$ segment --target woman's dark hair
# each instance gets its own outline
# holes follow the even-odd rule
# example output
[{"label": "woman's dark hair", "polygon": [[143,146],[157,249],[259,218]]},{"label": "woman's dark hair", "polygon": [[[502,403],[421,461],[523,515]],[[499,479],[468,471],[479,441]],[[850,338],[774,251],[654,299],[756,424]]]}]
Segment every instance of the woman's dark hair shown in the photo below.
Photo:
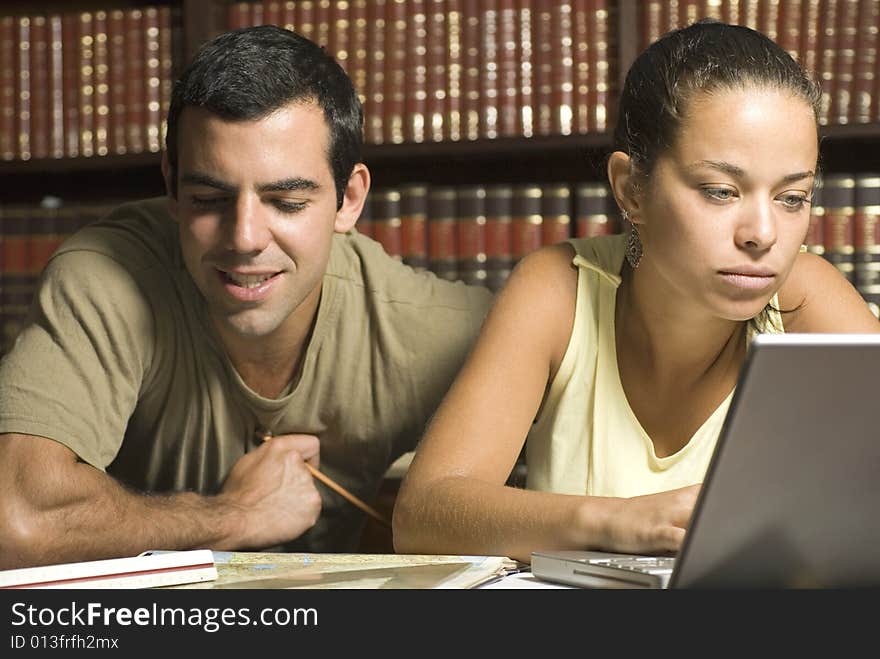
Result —
[{"label": "woman's dark hair", "polygon": [[354,165],[360,161],[363,141],[363,111],[352,82],[335,60],[316,44],[294,32],[273,26],[258,26],[227,32],[204,44],[174,86],[167,121],[166,147],[171,168],[172,194],[176,196],[177,143],[180,114],[186,106],[202,108],[226,120],[253,120],[262,118],[294,101],[316,103],[323,111],[330,135],[328,159],[332,169],[339,207]]},{"label": "woman's dark hair", "polygon": [[710,18],[668,33],[648,47],[634,62],[628,72],[620,99],[614,136],[615,149],[630,155],[635,174],[644,179],[651,176],[658,157],[674,145],[694,95],[724,90],[739,89],[751,85],[786,90],[801,98],[811,106],[817,121],[817,140],[820,91],[818,85],[810,78],[788,52],[761,33],[744,26],[724,24]]}]

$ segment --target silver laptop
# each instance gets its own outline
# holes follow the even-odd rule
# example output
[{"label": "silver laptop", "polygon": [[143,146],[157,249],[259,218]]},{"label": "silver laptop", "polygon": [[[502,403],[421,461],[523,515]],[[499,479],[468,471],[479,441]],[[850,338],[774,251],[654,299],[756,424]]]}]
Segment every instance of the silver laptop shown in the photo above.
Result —
[{"label": "silver laptop", "polygon": [[757,336],[751,346],[702,487],[680,555],[655,557],[580,551],[533,551],[531,572],[540,579],[585,587],[661,588],[806,587],[880,587],[880,335],[854,334],[784,334]]}]

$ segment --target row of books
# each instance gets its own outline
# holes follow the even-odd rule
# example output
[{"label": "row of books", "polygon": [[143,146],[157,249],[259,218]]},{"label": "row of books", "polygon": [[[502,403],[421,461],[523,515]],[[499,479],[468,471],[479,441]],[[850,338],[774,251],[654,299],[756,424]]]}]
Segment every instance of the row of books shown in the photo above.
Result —
[{"label": "row of books", "polygon": [[159,151],[164,142],[164,122],[170,101],[176,32],[172,7],[167,6],[148,6],[137,8],[55,13],[44,15],[0,16],[0,160],[21,160],[151,152]]},{"label": "row of books", "polygon": [[[608,235],[625,230],[611,192],[605,182],[475,184],[454,186],[414,183],[372,190],[356,229],[380,243],[387,253],[416,269],[432,271],[440,277],[501,289],[516,262],[533,250],[574,237]],[[821,180],[813,197],[810,228],[805,240],[808,250],[825,257],[845,275],[879,314],[880,306],[880,172],[830,175]],[[97,204],[67,203],[48,196],[41,205],[0,205],[0,318],[4,351],[18,332],[43,267],[61,242],[76,230],[108,212],[122,200]]]},{"label": "row of books", "polygon": [[713,17],[728,23],[745,25],[762,32],[782,46],[822,83],[820,124],[880,123],[880,81],[878,53],[880,49],[880,0],[645,0],[641,5],[639,28],[641,46],[645,47],[664,33],[704,17]]},{"label": "row of books", "polygon": [[351,0],[343,3],[326,0],[262,0],[233,3],[228,10],[228,27],[232,28],[271,23],[297,31],[324,46],[348,72],[361,96],[366,116],[365,139],[369,143],[431,142],[588,133],[607,131],[614,83],[614,25],[609,0],[550,1],[542,0]]}]

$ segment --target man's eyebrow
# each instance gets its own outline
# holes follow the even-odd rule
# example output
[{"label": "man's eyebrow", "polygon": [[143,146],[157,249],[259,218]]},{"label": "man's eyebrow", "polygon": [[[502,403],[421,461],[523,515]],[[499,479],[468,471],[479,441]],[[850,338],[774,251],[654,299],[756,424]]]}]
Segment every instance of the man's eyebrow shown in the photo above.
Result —
[{"label": "man's eyebrow", "polygon": [[320,186],[316,181],[300,177],[285,179],[264,184],[257,186],[257,192],[274,192],[297,191],[303,190],[314,191],[319,190]]},{"label": "man's eyebrow", "polygon": [[181,184],[200,185],[216,188],[225,192],[231,193],[236,191],[236,187],[214,178],[209,175],[201,173],[194,172],[192,173],[185,173],[181,175]]},{"label": "man's eyebrow", "polygon": [[[701,160],[686,167],[690,170],[702,167],[707,167],[721,171],[735,177],[745,177],[745,171],[741,168],[731,163],[725,161]],[[789,174],[783,177],[782,182],[789,183],[809,178],[815,178],[815,172],[808,170],[806,171]]]}]

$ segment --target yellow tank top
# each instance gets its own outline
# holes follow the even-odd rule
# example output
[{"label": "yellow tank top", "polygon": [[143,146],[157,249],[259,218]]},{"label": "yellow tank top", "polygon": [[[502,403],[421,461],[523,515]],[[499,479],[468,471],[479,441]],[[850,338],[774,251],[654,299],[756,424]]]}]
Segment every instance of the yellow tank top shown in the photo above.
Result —
[{"label": "yellow tank top", "polygon": [[[627,497],[657,492],[702,482],[732,396],[732,391],[678,453],[664,457],[657,457],[650,439],[630,408],[621,384],[617,364],[614,320],[616,296],[625,249],[625,234],[569,240],[577,252],[572,262],[578,269],[577,298],[573,330],[563,359],[552,383],[543,407],[530,432],[526,443],[527,487],[531,489],[569,494]],[[755,319],[758,332],[784,332],[779,311],[764,311]],[[779,309],[775,295],[770,306]],[[757,332],[750,327],[748,341]]]}]

